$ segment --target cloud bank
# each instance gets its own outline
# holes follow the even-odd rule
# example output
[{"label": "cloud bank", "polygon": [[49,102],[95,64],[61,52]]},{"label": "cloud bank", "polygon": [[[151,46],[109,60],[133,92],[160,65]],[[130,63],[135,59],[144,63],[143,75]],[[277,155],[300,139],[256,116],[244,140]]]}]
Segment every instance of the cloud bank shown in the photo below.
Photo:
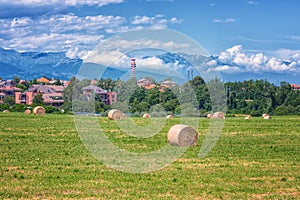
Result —
[{"label": "cloud bank", "polygon": [[7,19],[0,19],[0,46],[6,48],[22,51],[66,51],[70,57],[84,57],[88,51],[93,50],[97,44],[109,34],[121,33],[126,31],[140,29],[149,27],[159,29],[166,28],[170,25],[180,23],[180,20],[174,17],[169,19],[164,17],[163,15],[157,15],[152,17],[146,16],[134,16],[131,21],[121,16],[106,15],[84,16],[81,17],[71,13],[67,14],[44,15],[37,18],[26,17]]},{"label": "cloud bank", "polygon": [[285,53],[285,59],[281,58],[273,57],[275,56],[269,57],[262,53],[258,53],[254,54],[243,50],[242,45],[236,45],[227,49],[219,54],[216,59],[210,61],[206,64],[210,67],[209,70],[214,70],[227,73],[246,72],[259,72],[257,73],[264,72],[300,72],[300,52],[298,51],[281,50],[280,52],[281,54]]}]

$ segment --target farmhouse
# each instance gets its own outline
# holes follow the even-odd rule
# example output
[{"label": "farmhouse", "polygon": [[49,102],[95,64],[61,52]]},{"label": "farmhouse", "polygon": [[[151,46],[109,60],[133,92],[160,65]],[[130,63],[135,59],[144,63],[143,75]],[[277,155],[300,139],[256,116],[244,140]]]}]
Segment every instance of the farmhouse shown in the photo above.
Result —
[{"label": "farmhouse", "polygon": [[94,94],[99,95],[102,101],[103,102],[107,105],[111,105],[112,103],[117,102],[117,93],[115,92],[108,92],[108,91],[94,85],[90,85],[83,88],[82,87],[83,93],[88,99],[92,96],[90,95]]},{"label": "farmhouse", "polygon": [[8,81],[1,81],[0,84],[0,103],[3,103],[3,99],[7,96],[15,97],[15,92],[23,91],[21,89],[14,86],[12,81],[10,80],[6,80]]},{"label": "farmhouse", "polygon": [[175,87],[176,85],[176,83],[170,80],[166,80],[166,81],[161,82],[160,86],[161,84],[161,86],[166,88]]},{"label": "farmhouse", "polygon": [[15,103],[18,104],[22,104],[31,105],[33,101],[35,95],[40,94],[41,94],[44,101],[45,105],[59,107],[64,103],[63,96],[63,94],[64,86],[43,85],[42,85],[32,85],[28,90],[22,93],[23,92],[15,92]]}]

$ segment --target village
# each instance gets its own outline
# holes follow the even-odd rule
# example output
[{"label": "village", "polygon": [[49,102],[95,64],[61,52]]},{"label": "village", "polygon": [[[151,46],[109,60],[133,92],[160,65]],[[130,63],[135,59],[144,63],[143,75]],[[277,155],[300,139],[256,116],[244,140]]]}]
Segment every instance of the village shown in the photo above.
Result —
[{"label": "village", "polygon": [[[70,82],[69,80],[57,80],[53,78],[42,77],[32,81],[23,80],[15,77],[15,80],[0,80],[0,104],[8,103],[9,105],[16,104],[21,104],[29,106],[34,104],[34,98],[41,94],[42,103],[46,106],[50,106],[58,108],[62,107],[64,103],[63,92]],[[82,92],[85,96],[90,97],[92,93],[97,94],[101,96],[101,100],[104,104],[109,106],[113,103],[117,102],[117,92],[111,91],[106,90],[97,86],[97,80],[91,80],[89,85],[82,88]],[[137,81],[137,85],[146,89],[150,90],[157,87],[157,84],[154,84],[151,79],[143,78]],[[166,81],[161,82],[160,89],[161,93],[165,88],[174,87],[176,83],[167,79]],[[24,89],[27,85],[28,89]]]}]

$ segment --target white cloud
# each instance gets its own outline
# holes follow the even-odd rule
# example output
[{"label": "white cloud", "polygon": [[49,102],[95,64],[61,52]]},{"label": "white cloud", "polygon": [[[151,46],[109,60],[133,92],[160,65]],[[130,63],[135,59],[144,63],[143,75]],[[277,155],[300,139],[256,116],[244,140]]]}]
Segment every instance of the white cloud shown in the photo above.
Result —
[{"label": "white cloud", "polygon": [[209,5],[213,7],[213,6],[217,5],[211,0],[209,0]]},{"label": "white cloud", "polygon": [[162,60],[152,56],[148,58],[143,58],[147,53],[149,49],[161,49],[159,50],[168,49],[172,49],[176,52],[180,52],[179,50],[190,47],[185,44],[179,44],[172,41],[162,41],[147,39],[141,39],[131,40],[123,39],[119,37],[114,37],[107,40],[103,40],[98,46],[95,50],[89,52],[85,58],[84,56],[84,62],[91,62],[101,64],[105,66],[110,66],[110,65],[119,67],[128,68],[128,64],[130,61],[130,57],[133,56],[139,60],[139,67],[142,68],[151,68],[151,69],[155,68],[160,69],[162,66],[167,67],[172,67],[168,65],[163,64]]},{"label": "white cloud", "polygon": [[104,5],[120,3],[124,2],[124,0],[47,0],[49,1],[41,0],[2,0],[2,2],[1,3],[14,5],[31,6],[35,7],[42,6],[56,5],[75,6],[81,6],[85,5],[92,6],[104,6]]},{"label": "white cloud", "polygon": [[217,64],[217,61],[215,60],[209,60],[211,61],[207,62],[207,64],[209,67],[214,66],[218,65]]},{"label": "white cloud", "polygon": [[36,18],[25,17],[10,19],[0,19],[0,33],[1,35],[0,46],[13,49],[20,51],[67,51],[69,55],[73,57],[75,56],[86,57],[88,51],[94,49],[100,39],[107,33],[119,33],[131,30],[137,30],[145,28],[161,29],[166,27],[171,24],[181,23],[181,21],[174,17],[170,19],[166,19],[163,15],[157,15],[153,17],[141,16],[136,16],[132,24],[123,17],[110,15],[106,16],[102,15],[80,17],[70,13],[71,14],[58,14],[47,16],[43,16]]},{"label": "white cloud", "polygon": [[[44,16],[40,18],[34,19],[26,17],[11,19],[4,19],[0,20],[0,27],[1,25],[0,33],[3,37],[0,41],[0,46],[21,51],[68,51],[69,55],[76,56],[84,56],[87,52],[95,47],[103,37],[103,34],[109,29],[119,29],[126,23],[126,19],[119,16],[102,16],[104,15],[80,17],[72,14],[68,14],[66,15],[60,15]],[[78,55],[73,55],[75,51]]]},{"label": "white cloud", "polygon": [[170,19],[170,23],[173,24],[178,24],[182,23],[182,20],[179,20],[175,17],[174,17]]},{"label": "white cloud", "polygon": [[230,48],[225,51],[220,53],[217,60],[213,60],[208,62],[207,64],[210,68],[210,70],[214,70],[226,72],[228,73],[242,71],[258,72],[271,71],[277,72],[290,71],[300,71],[300,51],[283,50],[279,51],[289,55],[288,59],[284,59],[273,57],[269,58],[262,53],[251,53],[244,51],[241,45],[236,45]]},{"label": "white cloud", "polygon": [[213,22],[216,23],[222,23],[223,21],[219,19],[213,19]]},{"label": "white cloud", "polygon": [[231,23],[236,22],[236,19],[230,18],[229,18],[224,21],[227,23]]},{"label": "white cloud", "polygon": [[232,18],[228,18],[224,20],[218,19],[213,19],[213,22],[216,23],[232,23],[236,22],[236,19]]},{"label": "white cloud", "polygon": [[182,20],[180,20],[175,17],[174,17],[170,19],[163,18],[164,16],[159,14],[153,17],[145,16],[135,16],[133,20],[132,19],[131,24],[136,25],[147,25],[153,28],[166,28],[168,24],[178,24],[182,23]]},{"label": "white cloud", "polygon": [[152,17],[151,18],[147,16],[135,16],[133,22],[132,20],[132,24],[153,24],[155,19],[156,18]]},{"label": "white cloud", "polygon": [[300,50],[296,50],[284,49],[280,49],[274,52],[271,52],[274,54],[278,57],[282,59],[289,59],[295,57],[295,56],[300,55]]},{"label": "white cloud", "polygon": [[248,0],[248,4],[253,5],[257,5],[261,4],[257,1],[251,1],[253,0],[249,1]]},{"label": "white cloud", "polygon": [[218,71],[227,71],[231,73],[242,71],[241,70],[239,67],[235,66],[221,65],[223,66],[217,66],[215,69]]},{"label": "white cloud", "polygon": [[154,57],[148,57],[150,58],[142,59],[138,59],[137,62],[138,66],[142,68],[153,68],[151,69],[155,68],[158,69],[164,66],[165,65],[161,59]]}]

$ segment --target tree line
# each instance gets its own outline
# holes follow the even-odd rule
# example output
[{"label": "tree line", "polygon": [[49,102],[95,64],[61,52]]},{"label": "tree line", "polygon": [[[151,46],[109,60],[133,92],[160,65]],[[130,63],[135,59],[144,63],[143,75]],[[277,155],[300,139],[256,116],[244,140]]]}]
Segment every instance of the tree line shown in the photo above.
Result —
[{"label": "tree line", "polygon": [[[95,95],[92,103],[86,99],[82,92],[82,88],[90,84],[89,80],[79,80],[75,78],[71,78],[70,85],[64,91],[64,98],[65,102],[63,108],[70,111],[72,110],[72,102],[79,111],[93,111],[101,113],[106,112],[112,108],[118,108],[124,112],[139,116],[143,113],[155,110],[157,114],[162,111],[167,114],[182,114],[191,113],[194,115],[204,115],[208,113],[220,110],[224,111],[225,106],[227,114],[249,114],[253,116],[259,116],[265,113],[276,115],[283,115],[300,114],[300,91],[295,90],[286,82],[282,82],[277,86],[265,80],[249,80],[241,82],[228,82],[224,83],[220,80],[216,79],[206,84],[202,77],[197,76],[183,85],[167,88],[161,88],[158,82],[152,82],[157,86],[150,89],[146,89],[137,85],[135,79],[130,79],[126,81],[121,80],[103,79],[97,80],[97,86],[109,91],[116,91],[118,94],[118,102],[110,106],[105,105],[101,100],[100,96]],[[210,83],[214,81],[214,85]],[[217,92],[222,90],[222,93]]]}]

